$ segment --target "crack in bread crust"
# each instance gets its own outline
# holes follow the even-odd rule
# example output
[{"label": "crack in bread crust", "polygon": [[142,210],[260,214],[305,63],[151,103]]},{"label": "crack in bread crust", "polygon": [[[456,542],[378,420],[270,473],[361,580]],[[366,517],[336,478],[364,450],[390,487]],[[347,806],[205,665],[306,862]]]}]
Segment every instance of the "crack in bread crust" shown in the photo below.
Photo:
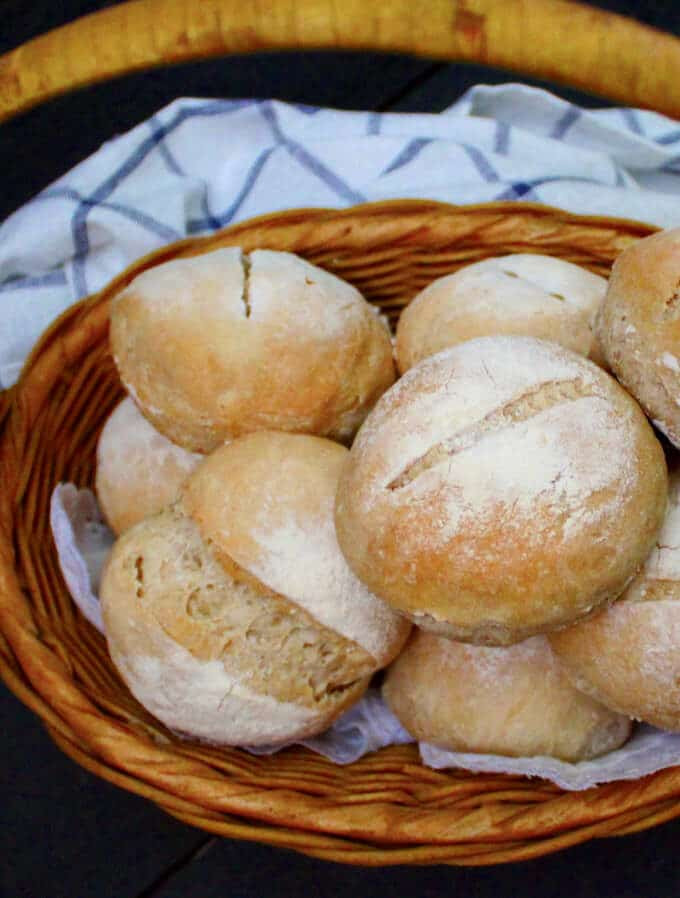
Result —
[{"label": "crack in bread crust", "polygon": [[240,258],[243,274],[243,284],[241,298],[244,308],[245,317],[249,318],[251,314],[250,295],[250,278],[252,263],[249,254],[242,252]]},{"label": "crack in bread crust", "polygon": [[675,285],[674,292],[665,300],[662,311],[662,319],[665,321],[672,320],[676,320],[680,314],[680,280],[679,278]]},{"label": "crack in bread crust", "polygon": [[579,378],[571,380],[545,382],[527,391],[487,414],[484,418],[469,427],[463,428],[448,438],[434,445],[425,453],[413,461],[395,478],[386,487],[393,491],[402,489],[410,484],[423,473],[455,455],[470,448],[490,433],[530,419],[556,405],[573,401],[577,399],[598,395],[594,388],[586,385]]},{"label": "crack in bread crust", "polygon": [[133,588],[137,586],[136,575],[142,564],[145,575],[143,601],[159,627],[173,640],[184,647],[198,660],[205,662],[219,660],[227,673],[249,689],[282,701],[321,711],[328,711],[361,690],[376,667],[374,659],[361,647],[319,623],[306,611],[287,598],[267,588],[201,539],[196,523],[171,509],[145,522],[151,538],[144,547],[136,545],[125,562]]}]

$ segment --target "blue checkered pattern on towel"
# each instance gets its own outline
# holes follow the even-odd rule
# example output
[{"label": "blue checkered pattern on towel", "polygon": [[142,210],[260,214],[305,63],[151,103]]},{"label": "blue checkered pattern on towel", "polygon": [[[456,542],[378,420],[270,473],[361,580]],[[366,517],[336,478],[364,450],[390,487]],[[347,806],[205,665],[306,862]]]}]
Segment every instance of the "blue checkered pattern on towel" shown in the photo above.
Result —
[{"label": "blue checkered pattern on towel", "polygon": [[345,112],[267,101],[179,99],[126,134],[111,141],[0,225],[0,387],[11,385],[38,334],[69,304],[103,285],[138,256],[183,236],[208,232],[254,215],[298,206],[340,206],[395,197],[421,197],[461,203],[519,199],[543,202],[577,212],[620,215],[666,226],[680,225],[680,124],[652,113],[633,109],[583,110],[545,92],[520,85],[472,88],[456,105],[438,115]]}]

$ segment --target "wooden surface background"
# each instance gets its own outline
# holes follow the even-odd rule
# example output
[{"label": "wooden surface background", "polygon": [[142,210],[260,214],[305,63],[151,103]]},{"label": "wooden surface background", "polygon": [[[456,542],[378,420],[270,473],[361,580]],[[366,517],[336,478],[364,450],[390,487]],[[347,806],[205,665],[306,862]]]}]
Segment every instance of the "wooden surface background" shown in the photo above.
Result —
[{"label": "wooden surface background", "polygon": [[[590,843],[538,861],[508,867],[481,869],[435,868],[365,870],[326,864],[265,846],[214,839],[172,820],[151,804],[111,786],[77,767],[53,746],[37,719],[0,684],[0,730],[4,739],[0,772],[0,898],[90,898],[159,898],[282,895],[385,896],[467,895],[476,898],[510,895],[577,898],[675,896],[680,886],[680,867],[676,859],[680,820],[636,836]],[[514,80],[503,72],[470,66],[454,66],[392,55],[332,53],[288,53],[211,61],[137,75],[50,102],[0,127],[0,220],[111,137],[131,127],[178,96],[266,97],[345,108],[405,111],[438,111],[451,103],[471,84]],[[1,0],[0,53],[79,15],[113,3],[69,0],[57,5],[41,0]],[[634,2],[601,0],[596,5],[676,33],[680,32],[680,10],[677,0]],[[586,105],[605,105],[601,100],[561,88],[557,93]]]}]

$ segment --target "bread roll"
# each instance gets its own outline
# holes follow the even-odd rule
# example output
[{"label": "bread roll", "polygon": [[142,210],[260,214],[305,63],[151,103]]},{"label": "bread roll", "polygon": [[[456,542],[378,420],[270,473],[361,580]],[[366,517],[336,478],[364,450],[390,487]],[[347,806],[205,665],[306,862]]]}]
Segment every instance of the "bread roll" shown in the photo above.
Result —
[{"label": "bread roll", "polygon": [[593,320],[605,294],[606,280],[578,266],[554,257],[532,254],[517,254],[487,259],[460,269],[455,273],[438,279],[422,290],[403,311],[397,328],[396,353],[398,368],[403,373],[419,361],[446,348],[476,337],[500,334],[532,336],[556,342],[580,354],[601,362],[600,350],[593,333]]},{"label": "bread roll", "polygon": [[577,686],[616,710],[664,729],[680,731],[680,472],[675,471],[671,477],[668,510],[661,533],[643,569],[616,603],[605,611],[578,625],[550,635],[554,649]]},{"label": "bread roll", "polygon": [[[393,659],[405,642],[410,626],[364,588],[347,569],[334,537],[332,510],[339,465],[348,451],[336,444],[312,436],[261,433],[238,440],[209,457],[187,480],[184,500],[128,530],[116,543],[102,576],[101,601],[111,657],[134,695],[153,714],[176,732],[217,744],[264,745],[297,740],[319,733],[363,694],[373,672]],[[240,540],[246,548],[262,547],[259,554],[239,555]],[[248,495],[239,501],[237,484],[241,478]],[[256,508],[249,507],[248,498],[259,502]],[[263,478],[266,484],[248,483]]]},{"label": "bread roll", "polygon": [[374,669],[385,667],[402,647],[411,625],[368,590],[349,568],[338,544],[333,517],[336,488],[349,450],[334,442],[311,436],[260,431],[216,450],[187,480],[183,489],[184,506],[222,558],[228,558],[231,571],[237,570],[280,595],[284,595],[311,614],[322,624],[362,647],[374,660]]},{"label": "bread roll", "polygon": [[139,275],[112,303],[110,340],[120,377],[144,414],[167,438],[191,451],[209,452],[226,440],[250,432],[267,429],[313,433],[343,440],[351,437],[377,398],[395,379],[389,332],[374,310],[350,284],[292,254],[261,250],[246,254],[236,247],[164,263]]},{"label": "bread roll", "polygon": [[95,487],[101,510],[110,527],[117,535],[147,517],[158,512],[177,498],[180,485],[202,459],[202,455],[188,452],[165,438],[150,425],[128,396],[117,406],[106,421],[98,442]]},{"label": "bread roll", "polygon": [[617,597],[642,565],[660,528],[666,505],[667,473],[662,449],[636,402],[597,366],[558,345],[525,337],[488,337],[469,341],[421,361],[382,397],[359,432],[342,473],[336,501],[336,527],[340,545],[352,569],[369,588],[423,628],[452,638],[484,644],[507,644],[569,624]]},{"label": "bread roll", "polygon": [[608,364],[617,377],[637,399],[654,423],[676,447],[680,447],[680,288],[680,227],[642,239],[625,250],[614,263],[607,293],[598,318],[597,330]]},{"label": "bread roll", "polygon": [[496,754],[518,757],[549,756],[572,762],[593,758],[622,746],[630,734],[631,724],[628,718],[611,711],[574,688],[556,660],[545,637],[538,636],[509,647],[486,647],[467,645],[416,630],[404,651],[389,669],[383,688],[384,698],[402,724],[415,738],[453,751]]}]

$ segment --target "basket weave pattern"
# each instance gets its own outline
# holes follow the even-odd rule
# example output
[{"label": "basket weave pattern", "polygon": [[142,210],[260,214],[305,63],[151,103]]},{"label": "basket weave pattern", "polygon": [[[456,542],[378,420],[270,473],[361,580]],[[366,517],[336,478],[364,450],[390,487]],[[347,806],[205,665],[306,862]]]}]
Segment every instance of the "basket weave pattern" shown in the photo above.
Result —
[{"label": "basket weave pattern", "polygon": [[61,576],[49,528],[49,497],[61,480],[92,487],[96,444],[103,422],[123,393],[108,348],[109,298],[142,270],[166,260],[236,244],[248,251],[260,247],[294,252],[352,282],[395,321],[400,310],[423,285],[464,265],[493,255],[532,251],[555,255],[606,275],[618,252],[653,228],[615,219],[579,217],[544,207],[515,203],[456,208],[437,203],[396,201],[357,207],[346,211],[296,210],[255,219],[208,237],[181,241],[137,262],[101,292],[72,307],[46,333],[29,360],[19,384],[0,399],[0,673],[17,696],[41,716],[55,742],[78,763],[106,779],[150,799],[181,820],[217,834],[293,848],[321,858],[364,865],[404,863],[491,864],[541,855],[597,836],[630,833],[680,815],[680,769],[669,769],[636,782],[611,784],[581,793],[566,793],[549,783],[514,776],[431,770],[420,765],[415,746],[389,747],[344,768],[298,747],[267,758],[180,742],[144,711],[127,690],[109,660],[104,640],[75,609]]}]

